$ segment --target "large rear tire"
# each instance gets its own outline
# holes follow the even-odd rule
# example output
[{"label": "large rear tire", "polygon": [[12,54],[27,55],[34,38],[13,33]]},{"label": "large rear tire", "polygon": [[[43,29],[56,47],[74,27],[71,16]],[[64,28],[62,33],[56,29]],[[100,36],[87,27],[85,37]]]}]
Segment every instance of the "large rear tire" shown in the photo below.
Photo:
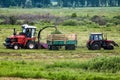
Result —
[{"label": "large rear tire", "polygon": [[35,49],[35,42],[31,41],[29,42],[28,42],[26,46],[27,46],[28,49]]},{"label": "large rear tire", "polygon": [[101,48],[100,44],[97,42],[96,42],[92,44],[91,47],[92,50],[100,50]]}]

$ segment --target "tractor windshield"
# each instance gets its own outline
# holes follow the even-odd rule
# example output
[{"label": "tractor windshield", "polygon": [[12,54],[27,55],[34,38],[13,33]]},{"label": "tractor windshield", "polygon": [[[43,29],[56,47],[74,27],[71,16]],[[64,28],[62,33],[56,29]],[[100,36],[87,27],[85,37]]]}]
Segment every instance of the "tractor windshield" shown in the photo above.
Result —
[{"label": "tractor windshield", "polygon": [[31,37],[31,38],[35,36],[35,33],[36,29],[34,28],[22,28],[22,33],[25,33],[27,37]]},{"label": "tractor windshield", "polygon": [[102,34],[91,34],[90,36],[90,40],[102,40],[103,38]]}]

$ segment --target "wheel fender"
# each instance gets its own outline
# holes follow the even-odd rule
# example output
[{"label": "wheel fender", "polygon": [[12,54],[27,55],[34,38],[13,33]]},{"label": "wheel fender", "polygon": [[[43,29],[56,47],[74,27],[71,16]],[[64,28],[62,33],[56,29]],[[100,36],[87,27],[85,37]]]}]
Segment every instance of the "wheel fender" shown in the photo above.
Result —
[{"label": "wheel fender", "polygon": [[91,45],[96,41],[91,41],[90,44]]}]

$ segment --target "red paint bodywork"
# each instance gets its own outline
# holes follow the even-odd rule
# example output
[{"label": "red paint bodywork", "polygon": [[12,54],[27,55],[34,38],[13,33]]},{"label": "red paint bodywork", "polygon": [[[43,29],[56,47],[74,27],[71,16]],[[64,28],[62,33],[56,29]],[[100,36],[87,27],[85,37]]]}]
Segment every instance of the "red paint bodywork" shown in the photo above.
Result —
[{"label": "red paint bodywork", "polygon": [[[111,40],[101,40],[107,43],[108,44],[109,44],[114,41]],[[96,41],[94,40],[89,40],[88,39],[87,44],[91,44]],[[98,39],[98,41],[99,41],[99,40]]]},{"label": "red paint bodywork", "polygon": [[12,42],[11,45],[18,44],[25,46],[26,46],[27,42],[30,40],[35,41],[36,38],[35,37],[33,38],[26,37],[25,35],[14,35],[8,38],[14,39],[17,39],[17,42]]}]

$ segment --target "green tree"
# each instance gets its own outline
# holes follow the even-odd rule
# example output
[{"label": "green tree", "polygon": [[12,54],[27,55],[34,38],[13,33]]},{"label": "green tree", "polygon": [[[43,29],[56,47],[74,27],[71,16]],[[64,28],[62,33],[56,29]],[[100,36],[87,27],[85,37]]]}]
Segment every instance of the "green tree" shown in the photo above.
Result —
[{"label": "green tree", "polygon": [[30,0],[26,0],[25,5],[26,8],[31,8],[32,6],[32,1]]}]

